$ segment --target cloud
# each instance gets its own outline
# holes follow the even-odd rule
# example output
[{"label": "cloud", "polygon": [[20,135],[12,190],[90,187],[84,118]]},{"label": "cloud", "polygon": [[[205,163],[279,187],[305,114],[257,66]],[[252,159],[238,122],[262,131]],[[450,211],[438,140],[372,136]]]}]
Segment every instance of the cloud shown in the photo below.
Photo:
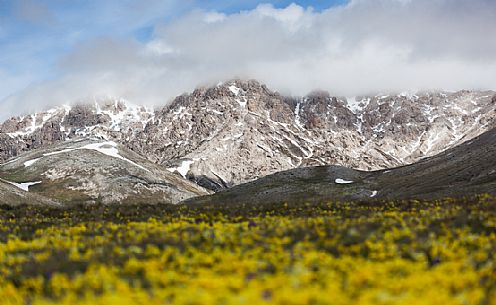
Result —
[{"label": "cloud", "polygon": [[496,2],[487,0],[355,0],[347,4],[319,11],[293,4],[280,10],[269,4],[260,5],[254,9],[233,14],[196,10],[162,24],[156,23],[151,41],[140,42],[124,37],[102,37],[85,41],[76,46],[58,62],[63,75],[57,79],[37,84],[7,99],[2,106],[9,112],[23,110],[18,107],[24,103],[28,109],[82,99],[95,95],[112,95],[124,97],[136,103],[162,105],[177,95],[203,84],[210,84],[236,77],[257,79],[286,94],[303,95],[315,89],[329,90],[332,94],[348,96],[372,93],[435,89],[457,90],[462,89],[496,89],[496,40],[491,38],[496,36]]},{"label": "cloud", "polygon": [[[0,80],[2,80],[0,83],[0,92],[14,91],[18,91],[24,89],[26,83],[32,82],[33,81],[33,77],[28,73],[24,74],[20,74],[13,76],[7,71],[0,68]],[[2,106],[1,108],[3,112],[4,111],[4,107]]]}]

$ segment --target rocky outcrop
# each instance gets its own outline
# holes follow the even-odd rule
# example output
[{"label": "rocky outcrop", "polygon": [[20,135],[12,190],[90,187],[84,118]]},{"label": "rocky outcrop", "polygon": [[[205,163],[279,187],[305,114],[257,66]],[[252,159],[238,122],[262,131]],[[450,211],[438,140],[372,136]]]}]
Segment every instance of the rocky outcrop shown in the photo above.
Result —
[{"label": "rocky outcrop", "polygon": [[70,109],[68,114],[65,120],[65,126],[75,128],[84,128],[87,126],[93,126],[98,125],[107,126],[111,120],[109,114],[98,113],[92,108],[85,105],[76,105]]}]

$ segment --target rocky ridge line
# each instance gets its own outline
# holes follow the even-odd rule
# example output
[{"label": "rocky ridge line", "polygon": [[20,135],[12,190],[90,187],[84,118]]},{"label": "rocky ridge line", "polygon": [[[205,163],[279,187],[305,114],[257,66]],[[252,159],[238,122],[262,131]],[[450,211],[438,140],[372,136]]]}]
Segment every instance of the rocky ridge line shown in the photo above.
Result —
[{"label": "rocky ridge line", "polygon": [[432,156],[471,139],[496,126],[496,93],[491,91],[427,92],[422,93],[355,97],[335,97],[326,92],[315,92],[301,98],[283,96],[254,81],[233,80],[213,87],[199,88],[190,94],[180,96],[167,106],[154,111],[116,99],[101,100],[90,104],[59,108],[35,115],[10,119],[0,126],[0,160],[6,160],[26,151],[74,138],[93,137],[119,142],[150,160],[163,166],[210,189],[217,190],[280,171],[305,166],[333,164],[365,170],[383,169],[413,163],[425,157]]}]

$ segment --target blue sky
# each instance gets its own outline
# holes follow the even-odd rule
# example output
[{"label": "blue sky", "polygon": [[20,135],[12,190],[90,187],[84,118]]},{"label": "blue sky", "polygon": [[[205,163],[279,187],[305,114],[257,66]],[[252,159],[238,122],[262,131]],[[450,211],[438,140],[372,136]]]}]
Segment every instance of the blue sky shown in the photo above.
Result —
[{"label": "blue sky", "polygon": [[235,77],[254,78],[283,93],[301,95],[317,89],[327,90],[336,95],[349,96],[382,92],[397,92],[434,89],[456,90],[463,89],[496,89],[496,39],[489,39],[496,36],[496,0],[343,0],[313,1],[145,0],[0,0],[0,121],[8,116],[40,110],[53,106],[88,99],[94,96],[119,96],[138,104],[163,105],[179,94],[190,91],[199,85],[207,85]]}]

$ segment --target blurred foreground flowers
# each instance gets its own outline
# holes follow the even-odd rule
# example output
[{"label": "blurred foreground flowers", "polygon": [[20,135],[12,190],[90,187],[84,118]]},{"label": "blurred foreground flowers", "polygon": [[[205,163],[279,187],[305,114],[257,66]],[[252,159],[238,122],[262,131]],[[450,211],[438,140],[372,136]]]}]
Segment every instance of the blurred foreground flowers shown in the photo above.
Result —
[{"label": "blurred foreground flowers", "polygon": [[496,200],[485,196],[464,200],[340,203],[208,207],[162,206],[158,205],[105,207],[97,206],[79,206],[64,210],[36,207],[0,207],[0,304],[216,304],[481,304],[496,305]]}]

